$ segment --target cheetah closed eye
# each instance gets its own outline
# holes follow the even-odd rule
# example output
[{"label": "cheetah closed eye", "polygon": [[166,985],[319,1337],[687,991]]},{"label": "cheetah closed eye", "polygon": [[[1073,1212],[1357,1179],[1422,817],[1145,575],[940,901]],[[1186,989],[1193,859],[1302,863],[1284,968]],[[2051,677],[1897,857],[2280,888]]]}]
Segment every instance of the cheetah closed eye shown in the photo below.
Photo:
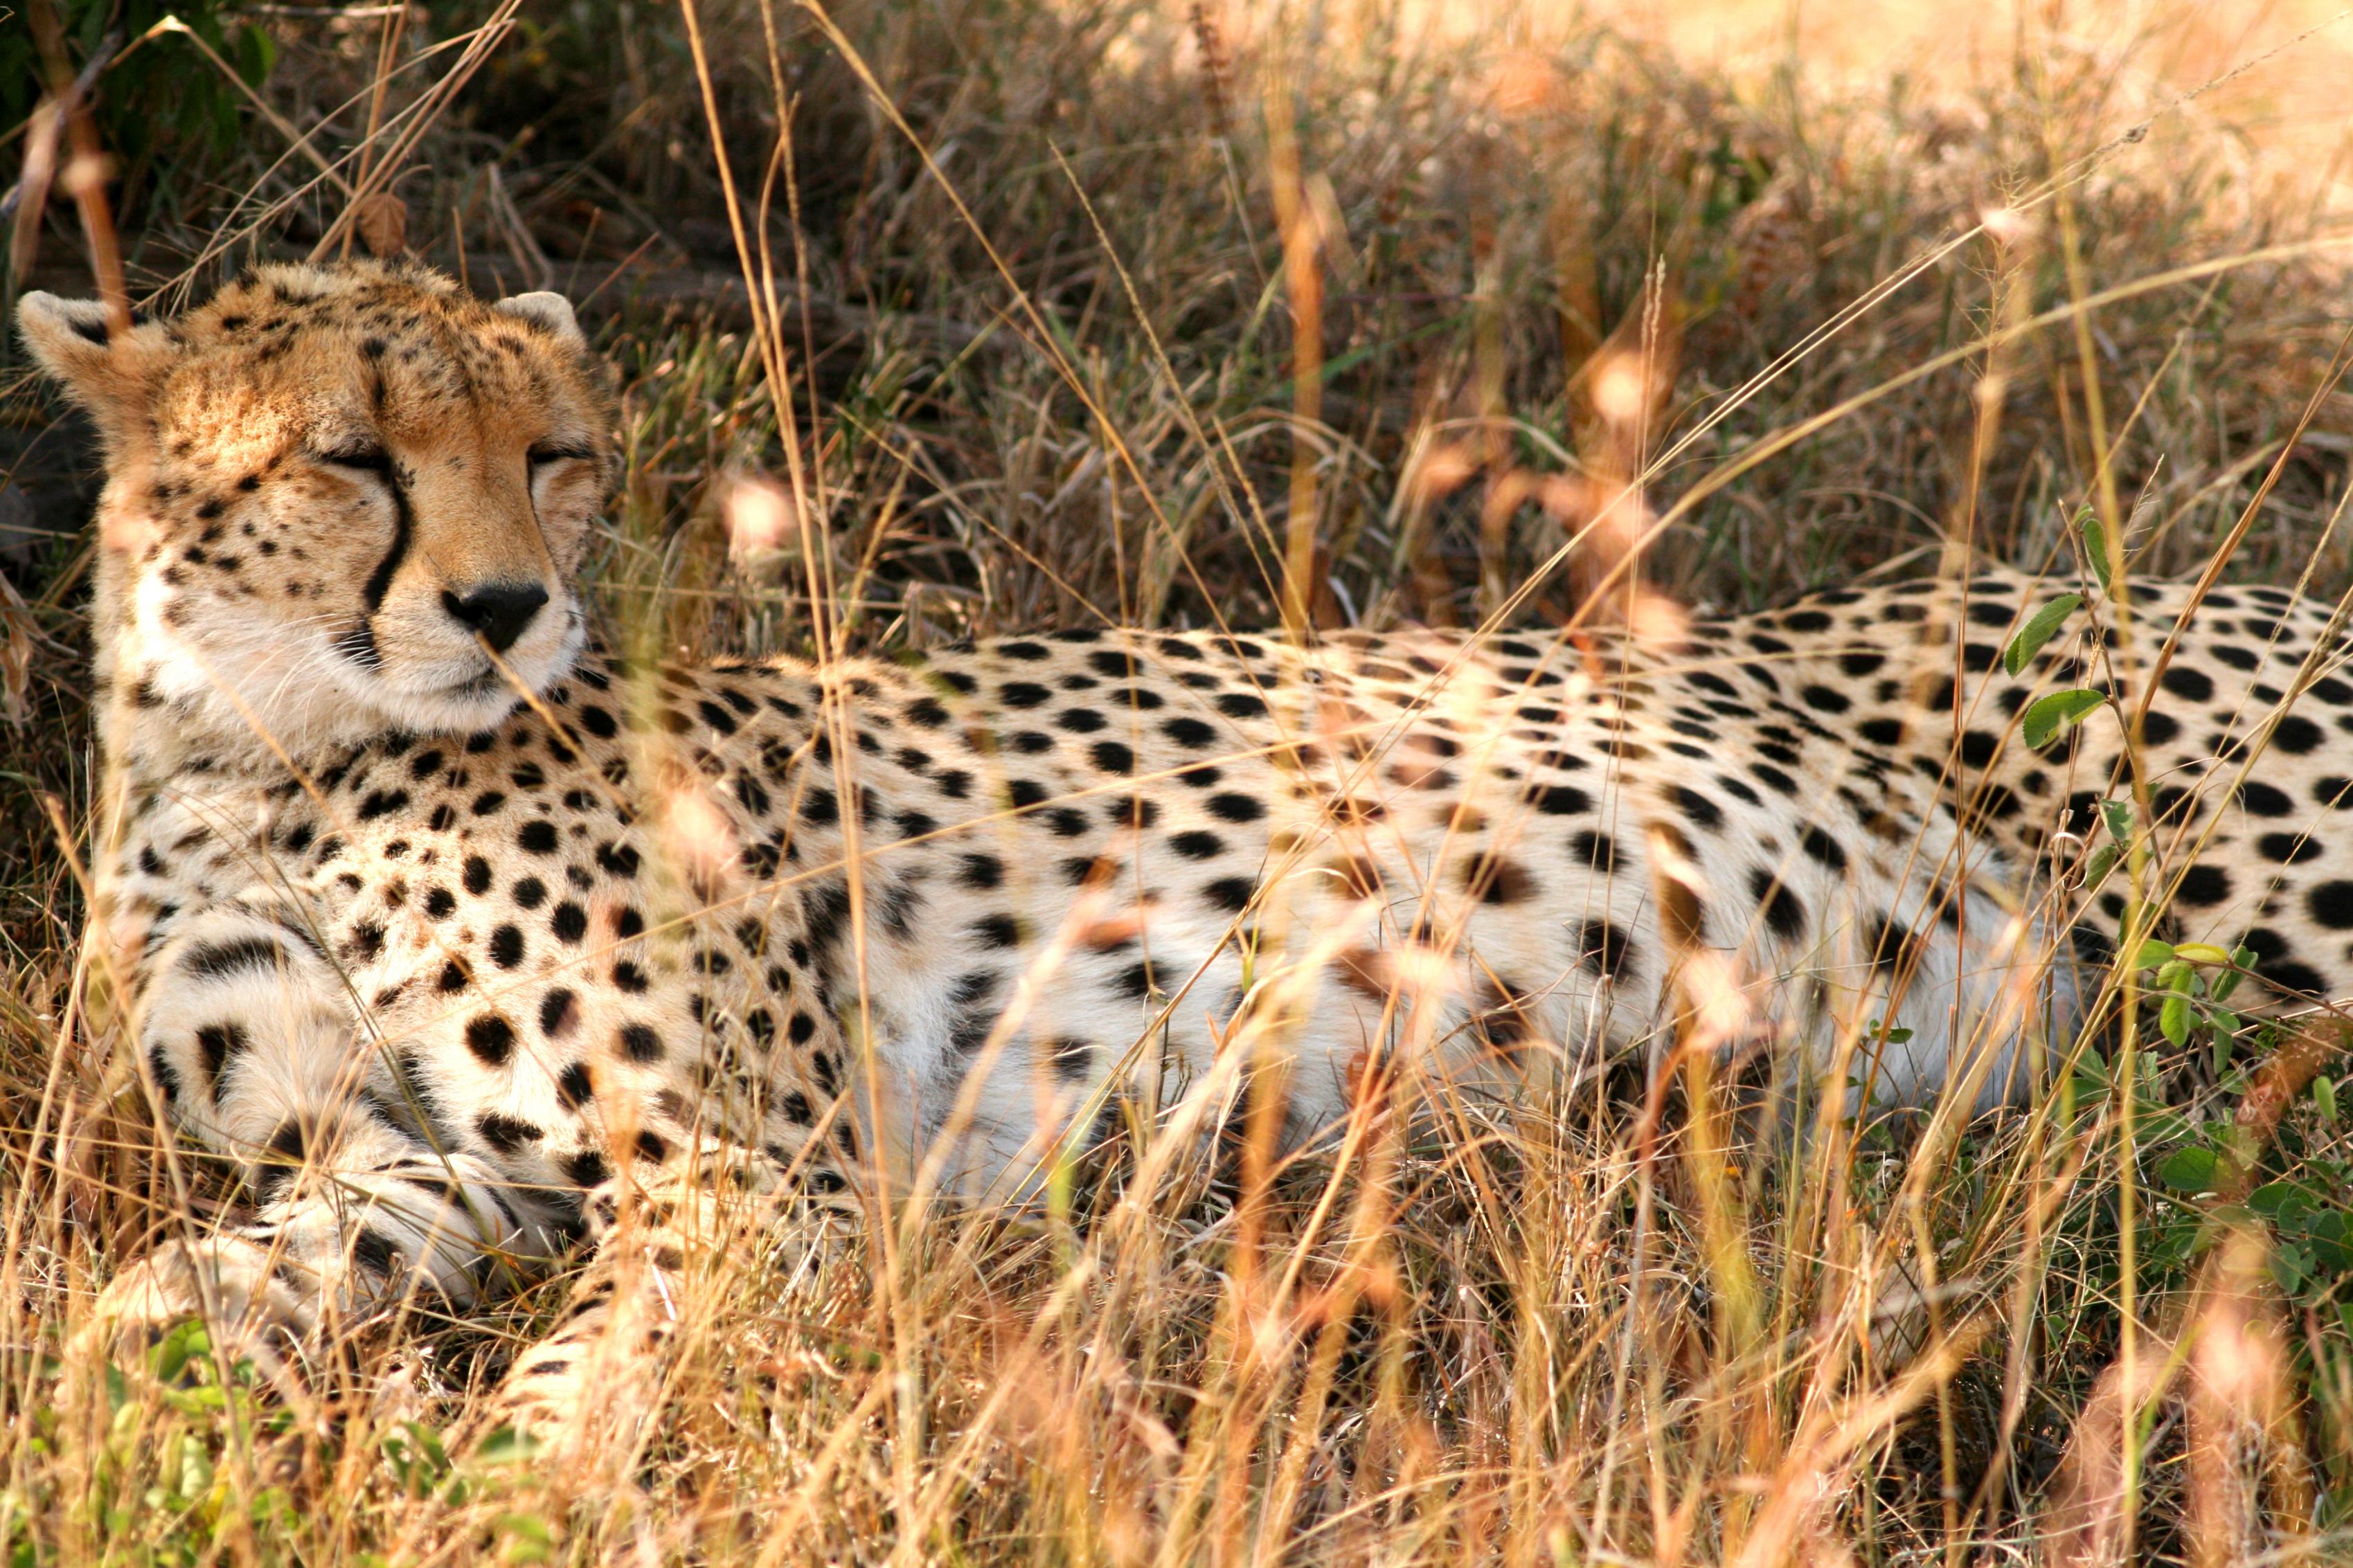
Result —
[{"label": "cheetah closed eye", "polygon": [[[1086,627],[882,659],[628,668],[590,637],[575,574],[588,522],[615,476],[611,383],[556,296],[483,303],[419,267],[267,268],[184,316],[111,336],[98,306],[28,294],[19,321],[39,362],[97,421],[108,455],[95,609],[100,735],[110,767],[95,935],[133,996],[127,1037],[173,1124],[246,1170],[252,1204],[235,1230],[130,1269],[109,1310],[141,1320],[206,1309],[303,1332],[422,1290],[463,1310],[579,1237],[587,1196],[638,1163],[676,1173],[713,1146],[760,1161],[797,1205],[854,1218],[877,1185],[1019,1198],[1045,1155],[1094,1137],[1121,1092],[1194,1118],[1252,1068],[1218,1040],[1289,1058],[1282,1134],[1299,1143],[1345,1116],[1367,1061],[1469,1092],[1624,1050],[1766,1044],[1793,1074],[1835,1068],[1883,1099],[1995,1106],[2029,1089],[2031,1048],[2069,1037],[2077,992],[2042,957],[2071,910],[2052,875],[2122,776],[2115,708],[2030,749],[2016,719],[2037,689],[2096,685],[2137,704],[2148,668],[2086,635],[2057,637],[2013,678],[1999,650],[2048,595],[2011,572],[1821,595],[1780,613],[1696,623],[1673,648],[1523,633],[1249,636]],[[2353,796],[2353,700],[2329,613],[2274,589],[2223,589],[2190,617],[2142,723],[2178,933],[2253,947],[2274,998],[2353,989],[2353,883],[2324,848]],[[2158,586],[2136,601],[2144,629],[2179,618],[2187,593]]]}]

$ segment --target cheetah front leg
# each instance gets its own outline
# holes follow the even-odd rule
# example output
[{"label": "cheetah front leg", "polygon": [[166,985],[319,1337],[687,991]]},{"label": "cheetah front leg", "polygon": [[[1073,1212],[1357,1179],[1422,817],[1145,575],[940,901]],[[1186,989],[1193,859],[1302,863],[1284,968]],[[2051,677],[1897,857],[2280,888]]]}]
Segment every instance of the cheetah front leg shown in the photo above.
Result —
[{"label": "cheetah front leg", "polygon": [[178,917],[163,941],[150,942],[134,974],[140,1057],[175,1125],[240,1164],[251,1203],[233,1223],[174,1238],[122,1271],[101,1296],[96,1315],[100,1332],[138,1334],[195,1313],[207,1321],[223,1350],[261,1352],[313,1342],[330,1326],[366,1317],[421,1291],[457,1308],[470,1305],[515,1258],[552,1252],[554,1238],[529,1216],[499,1171],[480,1157],[449,1149],[364,1033],[343,977],[295,910],[269,899],[232,900]]}]

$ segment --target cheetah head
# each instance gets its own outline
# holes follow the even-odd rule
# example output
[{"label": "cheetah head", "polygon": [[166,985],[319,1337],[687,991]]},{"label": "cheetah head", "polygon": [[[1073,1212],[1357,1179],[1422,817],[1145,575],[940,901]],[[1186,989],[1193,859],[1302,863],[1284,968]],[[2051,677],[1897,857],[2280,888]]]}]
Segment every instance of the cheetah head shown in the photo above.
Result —
[{"label": "cheetah head", "polygon": [[584,637],[575,576],[591,515],[603,500],[614,470],[608,382],[561,296],[538,292],[485,304],[427,268],[367,262],[335,268],[266,267],[180,317],[111,333],[103,306],[34,292],[20,300],[19,325],[37,360],[95,420],[107,457],[96,608],[100,679],[142,707],[162,703],[277,746],[297,746],[391,725],[424,733],[480,729],[564,673]]}]

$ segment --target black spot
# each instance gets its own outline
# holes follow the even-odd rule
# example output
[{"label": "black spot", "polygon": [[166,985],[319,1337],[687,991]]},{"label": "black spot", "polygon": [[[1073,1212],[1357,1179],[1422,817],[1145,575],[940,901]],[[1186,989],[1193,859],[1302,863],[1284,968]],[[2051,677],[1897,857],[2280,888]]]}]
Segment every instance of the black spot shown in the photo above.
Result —
[{"label": "black spot", "polygon": [[208,1083],[216,1082],[229,1058],[246,1048],[249,1039],[241,1025],[234,1021],[199,1026],[195,1032],[195,1039]]},{"label": "black spot", "polygon": [[1800,843],[1806,853],[1825,868],[1834,872],[1842,872],[1847,868],[1848,859],[1845,850],[1836,840],[1820,827],[1809,826],[1802,833]]},{"label": "black spot", "polygon": [[2159,681],[2163,689],[2173,695],[2193,701],[2205,702],[2212,697],[2215,688],[2211,679],[2200,670],[2177,663],[2168,666]]},{"label": "black spot", "polygon": [[610,1166],[601,1153],[592,1150],[570,1156],[559,1163],[567,1180],[583,1189],[598,1186],[610,1177]]},{"label": "black spot", "polygon": [[546,890],[544,883],[535,877],[525,877],[515,882],[510,890],[511,896],[515,904],[525,910],[535,910],[545,900]]},{"label": "black spot", "polygon": [[473,1018],[465,1026],[465,1041],[470,1052],[485,1065],[495,1067],[503,1065],[512,1055],[514,1040],[513,1027],[506,1019],[495,1014],[485,1014]]},{"label": "black spot", "polygon": [[1522,796],[1546,815],[1582,815],[1590,809],[1592,802],[1588,792],[1572,785],[1559,784],[1529,785]]},{"label": "black spot", "polygon": [[[2210,865],[2193,865],[2183,873],[2176,897],[2178,902],[2197,907],[2210,907],[2221,904],[2230,897],[2232,886],[2230,876],[2221,868]],[[2353,891],[2353,882],[2341,885]]]},{"label": "black spot", "polygon": [[1799,699],[1809,707],[1821,712],[1833,714],[1844,712],[1852,706],[1851,700],[1844,694],[1826,686],[1817,684],[1805,686],[1799,692]]},{"label": "black spot", "polygon": [[1088,664],[1101,675],[1114,679],[1126,679],[1141,673],[1144,666],[1129,654],[1102,649],[1088,656]]},{"label": "black spot", "polygon": [[373,1227],[363,1225],[355,1233],[352,1245],[353,1259],[359,1267],[382,1278],[391,1277],[401,1261],[397,1247],[392,1240]]},{"label": "black spot", "polygon": [[1018,945],[1021,939],[1020,923],[1012,916],[1003,912],[984,917],[973,923],[972,930],[975,939],[984,947],[1007,948]]},{"label": "black spot", "polygon": [[2332,930],[2353,930],[2353,880],[2334,879],[2315,885],[2306,894],[2307,908],[2315,922]]},{"label": "black spot", "polygon": [[1534,879],[1522,865],[1489,851],[1476,857],[1465,864],[1463,878],[1465,889],[1475,893],[1483,902],[1495,905],[1508,905],[1525,901],[1534,892]]},{"label": "black spot", "polygon": [[559,939],[568,944],[576,944],[585,937],[587,922],[585,910],[578,902],[568,900],[556,906],[551,917],[551,930]]},{"label": "black spot", "polygon": [[1611,978],[1627,972],[1632,947],[1627,932],[1608,919],[1584,921],[1579,929],[1577,962],[1588,967],[1602,978]]},{"label": "black spot", "polygon": [[517,833],[517,842],[520,847],[528,852],[542,855],[553,853],[557,847],[558,838],[556,830],[553,823],[543,819],[534,819],[524,824]]},{"label": "black spot", "polygon": [[2293,801],[2283,792],[2268,784],[2251,780],[2243,783],[2238,787],[2237,799],[2253,815],[2270,817],[2286,816],[2293,808]]},{"label": "black spot", "polygon": [[1232,877],[1217,879],[1204,886],[1201,895],[1211,906],[1239,914],[1248,906],[1257,890],[1255,881],[1246,877]]},{"label": "black spot", "polygon": [[1767,925],[1779,938],[1791,942],[1802,936],[1806,929],[1807,912],[1801,900],[1764,868],[1752,868],[1749,879],[1752,894],[1757,900]]},{"label": "black spot", "polygon": [[[364,920],[354,922],[342,948],[343,954],[353,963],[370,963],[381,953],[385,937],[385,928],[378,921]],[[394,901],[387,896],[387,902]]]},{"label": "black spot", "polygon": [[1090,756],[1095,766],[1104,772],[1124,774],[1133,773],[1136,764],[1133,750],[1127,745],[1113,742],[1100,742],[1092,746]]},{"label": "black spot", "polygon": [[1250,796],[1231,792],[1223,792],[1208,797],[1205,804],[1211,815],[1230,823],[1242,823],[1257,820],[1267,815],[1264,803]]},{"label": "black spot", "polygon": [[2274,730],[2271,742],[2274,747],[2288,753],[2300,755],[2311,752],[2322,743],[2325,735],[2317,725],[2300,715],[2292,714],[2282,718]]},{"label": "black spot", "polygon": [[1189,830],[1173,835],[1168,841],[1169,847],[1179,856],[1188,859],[1204,860],[1223,853],[1224,842],[1215,834],[1201,830]]},{"label": "black spot", "polygon": [[1616,845],[1610,836],[1590,830],[1583,830],[1573,836],[1569,843],[1570,854],[1573,859],[1599,870],[1608,871],[1613,868],[1617,858]]},{"label": "black spot", "polygon": [[1003,879],[1003,863],[995,856],[974,853],[963,856],[957,879],[965,888],[979,890],[992,889],[999,886]]},{"label": "black spot", "polygon": [[1703,828],[1713,830],[1720,827],[1723,821],[1723,811],[1713,800],[1685,786],[1677,785],[1673,791],[1673,795],[1686,817]]},{"label": "black spot", "polygon": [[1870,961],[1875,968],[1890,972],[1916,963],[1921,942],[1915,934],[1901,925],[1883,917],[1874,917],[1868,925],[1871,945]]},{"label": "black spot", "polygon": [[487,1112],[476,1117],[475,1126],[478,1133],[501,1153],[512,1153],[528,1144],[536,1142],[543,1138],[543,1131],[534,1124],[498,1112]]},{"label": "black spot", "polygon": [[1905,734],[1905,725],[1898,719],[1883,717],[1864,721],[1857,726],[1857,731],[1867,742],[1884,747],[1894,747],[1901,742]]},{"label": "black spot", "polygon": [[553,1040],[569,1032],[577,1022],[576,997],[571,990],[559,988],[549,992],[543,997],[539,1009],[539,1025],[543,1035]]},{"label": "black spot", "polygon": [[617,1040],[622,1052],[632,1060],[644,1063],[660,1060],[663,1055],[663,1047],[659,1035],[652,1027],[642,1023],[631,1023],[622,1026],[617,1033]]},{"label": "black spot", "polygon": [[278,968],[284,955],[279,943],[272,939],[256,936],[194,946],[182,958],[179,964],[187,974],[199,979],[217,978],[248,970],[269,970]]},{"label": "black spot", "polygon": [[2262,965],[2262,977],[2275,988],[2306,996],[2319,997],[2327,994],[2328,985],[2325,977],[2308,965],[2290,959]]},{"label": "black spot", "polygon": [[575,1061],[565,1068],[556,1079],[556,1091],[559,1103],[567,1110],[577,1110],[587,1105],[593,1097],[593,1085],[586,1063]]},{"label": "black spot", "polygon": [[2302,835],[2287,833],[2274,833],[2262,836],[2257,841],[2256,847],[2264,858],[2277,864],[2291,865],[2319,857],[2323,852],[2319,847]]},{"label": "black spot", "polygon": [[521,962],[524,949],[522,934],[518,927],[511,923],[504,923],[494,929],[489,940],[488,952],[494,962],[502,969],[512,969]]},{"label": "black spot", "polygon": [[1217,731],[1206,721],[1188,717],[1169,720],[1162,725],[1163,732],[1176,744],[1191,749],[1199,749],[1212,743],[1217,738]]}]

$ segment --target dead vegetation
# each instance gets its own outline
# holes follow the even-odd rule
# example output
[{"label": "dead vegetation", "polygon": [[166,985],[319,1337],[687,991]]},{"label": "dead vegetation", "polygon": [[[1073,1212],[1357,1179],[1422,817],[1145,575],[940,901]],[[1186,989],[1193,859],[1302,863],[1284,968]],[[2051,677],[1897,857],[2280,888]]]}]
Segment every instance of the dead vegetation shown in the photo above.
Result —
[{"label": "dead vegetation", "polygon": [[[628,0],[431,5],[251,8],[269,68],[213,16],[218,63],[134,7],[67,20],[74,68],[174,50],[178,75],[91,72],[132,295],[167,309],[254,258],[406,246],[490,290],[564,288],[623,370],[628,468],[596,571],[612,627],[679,653],[808,646],[817,608],[849,646],[882,649],[1050,625],[1560,621],[1627,560],[1672,600],[1740,608],[1958,543],[2036,564],[2066,555],[2084,509],[2127,536],[2137,574],[2194,569],[2263,491],[2232,575],[2346,591],[2342,234],[2295,178],[2118,68],[2131,58],[2029,36],[2003,75],[1853,96],[1819,91],[1799,70],[1736,87],[1594,24],[1548,31],[1514,11],[1465,37],[1424,36],[1417,9],[978,0],[816,9],[714,0],[692,15]],[[12,360],[0,420],[0,1533],[14,1562],[1568,1562],[2002,1561],[2031,1553],[2295,1562],[2344,1552],[2353,1497],[2353,1259],[2342,1206],[2213,1215],[2168,1186],[2161,1162],[2204,1138],[2250,1081],[2073,1080],[2039,1112],[1980,1128],[1923,1170],[1903,1128],[1868,1125],[1823,1166],[1749,1150],[1706,1172],[1684,1142],[1646,1160],[1635,1107],[1596,1094],[1381,1124],[1354,1155],[1220,1175],[1137,1137],[1123,1165],[1037,1221],[951,1213],[911,1218],[892,1255],[806,1269],[741,1245],[686,1282],[682,1357],[657,1410],[582,1470],[452,1447],[474,1394],[554,1292],[485,1329],[419,1322],[358,1340],[296,1404],[214,1378],[185,1340],[160,1352],[161,1383],[66,1353],[63,1326],[154,1220],[153,1128],[107,1037],[77,1012],[78,861],[91,775],[80,647],[89,456]],[[40,167],[40,112],[24,133],[12,287],[90,290],[61,140]],[[2282,1104],[2267,1176],[2340,1194],[2353,1143],[2302,1083]],[[171,79],[224,93],[237,134],[121,133]],[[2175,1348],[2192,1374],[2158,1398]],[[796,526],[746,532],[759,505]]]}]

